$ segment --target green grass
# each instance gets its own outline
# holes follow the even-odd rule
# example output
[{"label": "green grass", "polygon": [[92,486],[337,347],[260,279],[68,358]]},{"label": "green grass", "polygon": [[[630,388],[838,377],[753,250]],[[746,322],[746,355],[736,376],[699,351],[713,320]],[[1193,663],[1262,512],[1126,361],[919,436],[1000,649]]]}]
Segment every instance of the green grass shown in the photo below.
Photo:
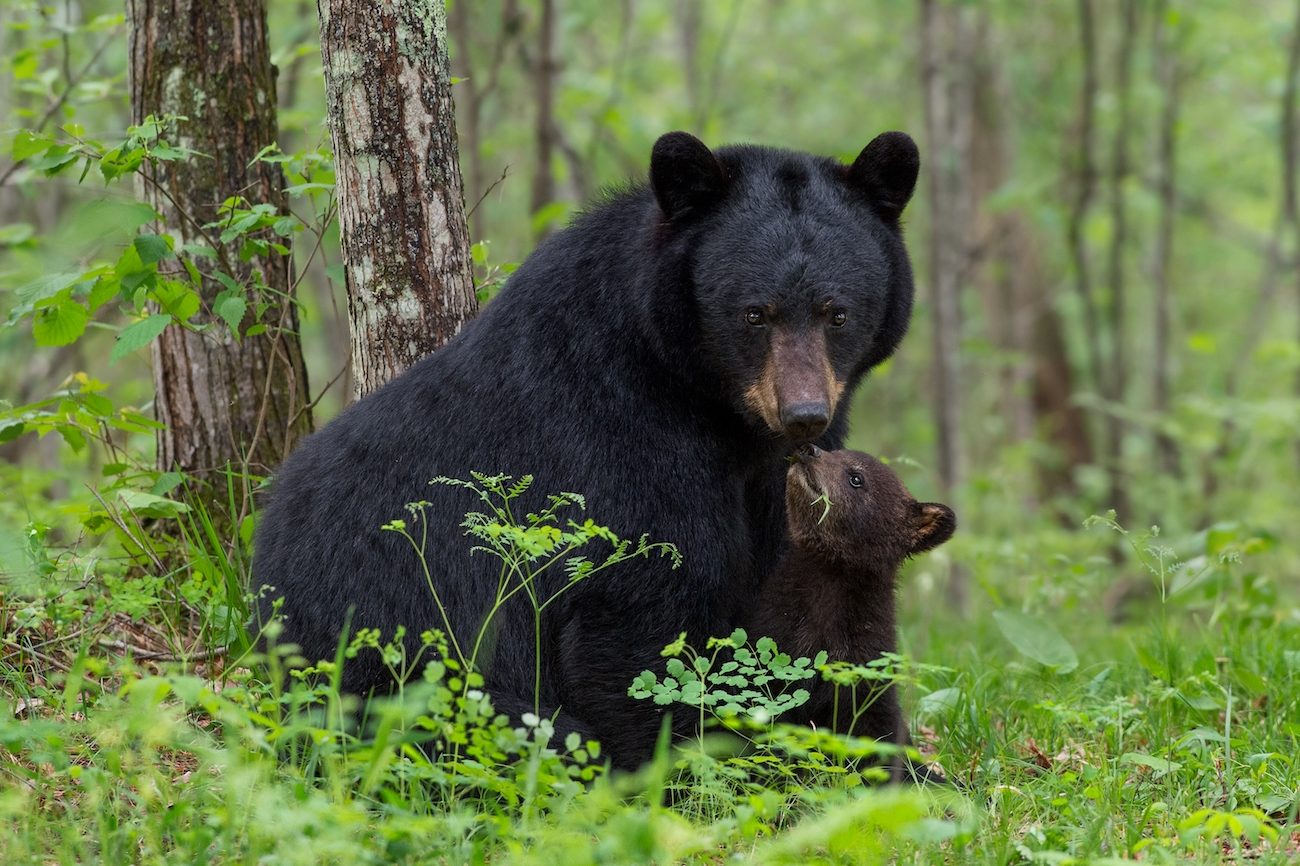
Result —
[{"label": "green grass", "polygon": [[[905,671],[906,693],[922,748],[958,784],[951,790],[865,784],[846,743],[780,729],[745,754],[727,756],[714,737],[667,752],[638,774],[610,777],[594,744],[550,741],[544,720],[516,730],[500,723],[437,635],[429,637],[436,665],[407,684],[401,699],[375,706],[373,736],[358,738],[339,729],[349,712],[334,688],[335,662],[282,691],[246,658],[126,659],[121,644],[165,646],[180,600],[197,613],[173,649],[186,649],[196,633],[215,635],[240,600],[230,578],[243,560],[212,553],[215,540],[201,511],[190,510],[172,542],[187,562],[154,581],[119,564],[109,542],[56,545],[57,524],[23,540],[35,582],[11,584],[5,599],[5,649],[0,674],[9,705],[0,718],[0,849],[5,863],[606,863],[1078,863],[1138,859],[1155,862],[1294,862],[1300,842],[1296,813],[1300,784],[1300,614],[1284,576],[1295,561],[1269,534],[1236,522],[1176,539],[1127,536],[1106,519],[1078,528],[1042,525],[1001,538],[991,531],[962,534],[944,555],[963,562],[974,590],[969,612],[958,617],[941,602],[943,557],[922,558],[905,577],[902,597],[904,650],[917,662]],[[1142,590],[1117,622],[1104,599],[1118,580]],[[439,739],[450,756],[430,761],[419,742]],[[379,652],[384,641],[368,634],[352,651]]]}]

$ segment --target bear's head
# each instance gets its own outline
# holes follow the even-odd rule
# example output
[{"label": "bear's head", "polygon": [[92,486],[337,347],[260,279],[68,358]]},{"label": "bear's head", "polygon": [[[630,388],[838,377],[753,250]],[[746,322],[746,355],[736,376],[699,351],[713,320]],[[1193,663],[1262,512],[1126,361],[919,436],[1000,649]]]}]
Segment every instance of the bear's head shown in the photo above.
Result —
[{"label": "bear's head", "polygon": [[792,543],[807,552],[836,562],[853,564],[878,573],[890,574],[908,557],[936,547],[951,538],[956,528],[956,516],[950,508],[938,503],[917,503],[893,471],[869,454],[847,450],[827,452],[808,444],[795,450],[787,477],[787,518]]},{"label": "bear's head", "polygon": [[688,283],[701,353],[730,396],[735,408],[755,425],[796,444],[819,437],[844,408],[845,397],[868,370],[892,354],[907,329],[914,285],[898,221],[918,179],[919,155],[913,140],[902,132],[887,132],[872,140],[851,165],[796,152],[748,146],[722,148],[715,153],[687,132],[673,132],[660,137],[651,155],[650,184],[663,218],[663,229],[685,254],[680,269]]}]

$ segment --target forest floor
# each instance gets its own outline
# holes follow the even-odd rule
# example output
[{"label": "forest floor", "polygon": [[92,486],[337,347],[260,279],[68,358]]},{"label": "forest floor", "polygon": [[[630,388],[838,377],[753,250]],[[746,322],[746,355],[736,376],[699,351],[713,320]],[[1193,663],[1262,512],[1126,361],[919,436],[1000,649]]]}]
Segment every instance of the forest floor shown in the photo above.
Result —
[{"label": "forest floor", "polygon": [[[905,654],[897,667],[919,744],[955,784],[951,786],[874,785],[858,744],[766,723],[760,710],[794,662],[727,640],[696,657],[680,645],[645,692],[684,711],[712,716],[689,671],[738,675],[769,697],[748,705],[747,750],[727,750],[725,733],[667,752],[638,774],[608,775],[596,744],[550,741],[544,719],[514,730],[488,714],[475,682],[430,634],[430,654],[415,665],[389,650],[388,663],[414,671],[404,695],[376,709],[366,737],[345,734],[333,663],[281,690],[278,676],[244,656],[204,651],[201,641],[239,619],[247,599],[224,594],[244,566],[202,542],[205,519],[181,512],[173,542],[186,561],[170,570],[111,565],[127,554],[106,544],[56,544],[57,529],[34,519],[7,552],[19,547],[34,584],[10,583],[3,605],[2,683],[10,702],[0,717],[0,860],[6,863],[541,863],[935,863],[1294,862],[1299,859],[1300,613],[1274,576],[1286,561],[1269,535],[1230,523],[1174,540],[1126,535],[1105,519],[1074,528],[1044,527],[1011,543],[972,539],[952,547],[971,583],[969,611],[959,616],[941,602],[949,559],[925,557],[906,574],[900,599]],[[450,744],[450,756],[431,762],[416,743],[433,735]],[[384,641],[370,634],[356,643],[355,652],[382,652]]]}]

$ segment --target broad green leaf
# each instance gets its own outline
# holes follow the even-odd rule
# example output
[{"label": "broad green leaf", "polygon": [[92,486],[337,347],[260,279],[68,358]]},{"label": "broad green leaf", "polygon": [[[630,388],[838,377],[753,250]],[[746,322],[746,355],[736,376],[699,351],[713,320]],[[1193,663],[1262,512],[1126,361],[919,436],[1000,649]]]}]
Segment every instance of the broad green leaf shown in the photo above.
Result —
[{"label": "broad green leaf", "polygon": [[1065,674],[1073,670],[1078,666],[1077,656],[1072,646],[1052,625],[1017,611],[999,610],[992,614],[1003,636],[1020,652],[1035,661]]},{"label": "broad green leaf", "polygon": [[15,293],[20,301],[27,304],[36,304],[48,299],[52,298],[61,292],[74,286],[82,277],[82,272],[62,272],[48,275],[37,279],[18,287]]},{"label": "broad green leaf", "polygon": [[85,306],[69,297],[60,302],[36,311],[33,323],[33,335],[38,346],[60,346],[72,343],[84,333],[89,319],[89,313]]},{"label": "broad green leaf", "polygon": [[201,303],[199,296],[194,290],[184,283],[173,280],[162,280],[153,293],[162,311],[166,312],[179,321],[187,321],[200,309]]},{"label": "broad green leaf", "polygon": [[247,301],[241,293],[229,290],[220,293],[213,302],[213,312],[226,322],[231,332],[238,338],[240,332],[239,328],[247,309]]},{"label": "broad green leaf", "polygon": [[119,501],[129,510],[146,517],[173,517],[189,511],[189,507],[182,503],[139,490],[124,489],[119,491],[118,496]]},{"label": "broad green leaf", "polygon": [[14,223],[8,225],[0,226],[0,246],[12,246],[23,243],[34,236],[35,230],[31,224],[25,223]]},{"label": "broad green leaf", "polygon": [[1131,752],[1123,754],[1120,759],[1121,763],[1146,767],[1152,770],[1159,776],[1180,769],[1182,765],[1180,763],[1144,753]]},{"label": "broad green leaf", "polygon": [[171,316],[166,314],[154,314],[127,327],[118,335],[116,343],[110,355],[110,360],[115,361],[133,352],[150,344],[173,320]]},{"label": "broad green leaf", "polygon": [[148,265],[169,258],[173,255],[170,245],[165,237],[154,234],[141,234],[134,238],[133,244],[143,264]]},{"label": "broad green leaf", "polygon": [[20,162],[36,154],[44,152],[53,142],[51,138],[45,135],[28,130],[21,130],[15,135],[12,146],[12,157],[15,162]]},{"label": "broad green leaf", "polygon": [[922,716],[931,716],[947,714],[956,708],[961,698],[961,689],[955,686],[936,690],[920,698],[917,705],[917,713]]}]

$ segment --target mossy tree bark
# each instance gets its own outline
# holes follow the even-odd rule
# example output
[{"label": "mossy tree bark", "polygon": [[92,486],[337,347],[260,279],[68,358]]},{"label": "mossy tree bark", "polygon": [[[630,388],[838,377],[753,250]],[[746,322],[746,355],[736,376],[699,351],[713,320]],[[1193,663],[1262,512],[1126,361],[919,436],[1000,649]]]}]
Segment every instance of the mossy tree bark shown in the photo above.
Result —
[{"label": "mossy tree bark", "polygon": [[[130,85],[132,118],[138,124],[150,116],[179,116],[175,139],[205,156],[160,164],[137,179],[142,196],[162,215],[159,229],[172,235],[178,244],[213,244],[215,233],[201,227],[218,219],[220,204],[237,195],[251,204],[270,203],[284,210],[283,176],[277,165],[253,159],[277,138],[275,71],[269,59],[265,0],[232,0],[219,4],[199,0],[127,0],[130,29]],[[166,426],[158,435],[158,466],[212,479],[227,468],[258,474],[270,472],[311,427],[307,378],[298,336],[289,256],[272,253],[241,261],[239,240],[219,245],[215,266],[258,295],[248,314],[263,302],[268,304],[258,320],[267,330],[238,340],[211,312],[211,302],[224,286],[206,275],[199,288],[204,304],[196,322],[216,324],[200,333],[171,325],[153,345],[156,418]],[[237,490],[236,512],[246,512],[251,502],[250,489]]]},{"label": "mossy tree bark", "polygon": [[371,392],[453,337],[478,310],[472,275],[449,72],[446,11],[443,0],[318,0],[329,118],[336,163],[336,179],[351,328],[353,385],[356,397]]}]

